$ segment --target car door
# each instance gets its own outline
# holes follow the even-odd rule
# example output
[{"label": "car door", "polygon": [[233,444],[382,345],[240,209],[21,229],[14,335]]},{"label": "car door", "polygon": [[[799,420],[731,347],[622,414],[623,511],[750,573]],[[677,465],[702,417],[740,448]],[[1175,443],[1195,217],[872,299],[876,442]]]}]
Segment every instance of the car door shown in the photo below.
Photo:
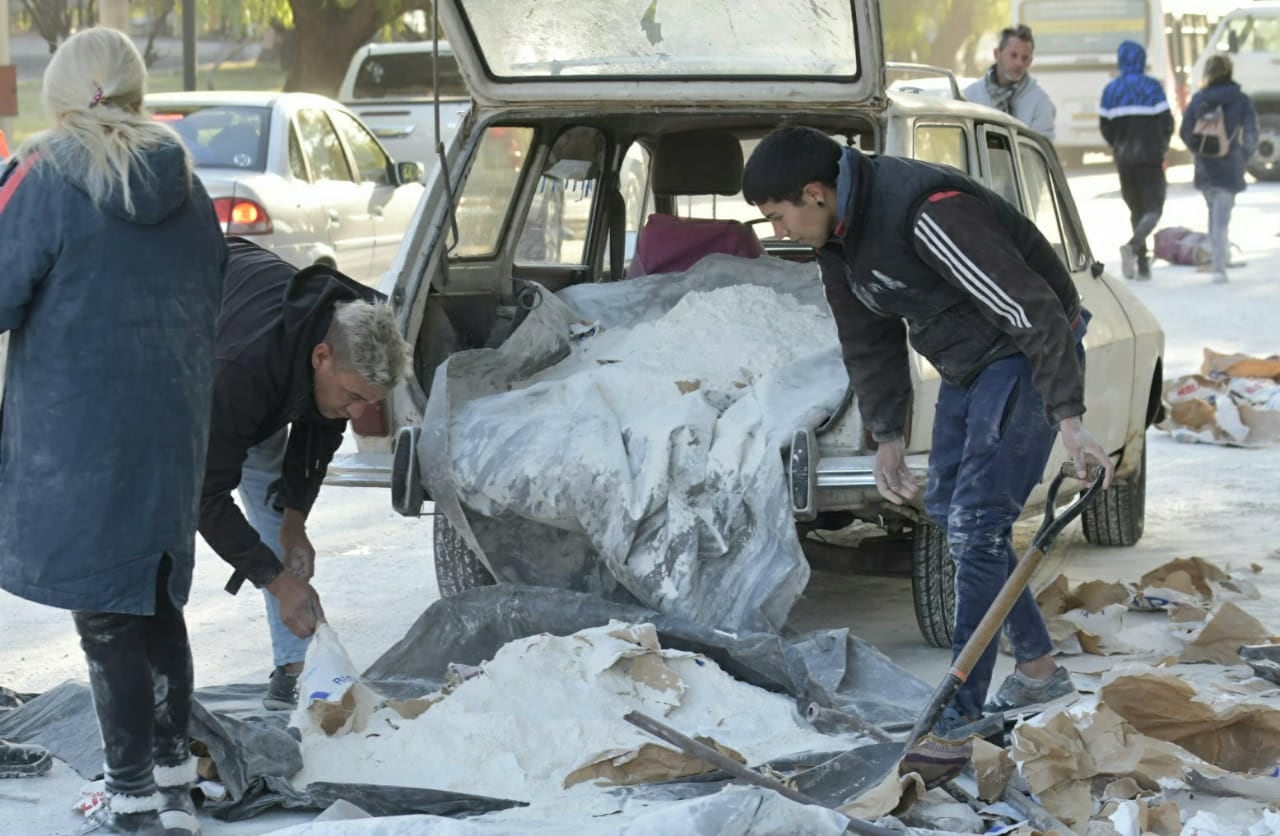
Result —
[{"label": "car door", "polygon": [[1031,137],[1021,135],[1017,140],[1017,161],[1027,214],[1054,248],[1072,275],[1083,305],[1092,316],[1084,342],[1086,353],[1085,398],[1088,429],[1107,451],[1119,450],[1125,445],[1135,374],[1135,347],[1133,329],[1118,299],[1108,286],[1109,277],[1091,275],[1089,262],[1067,220],[1053,175],[1053,164],[1047,150]]},{"label": "car door", "polygon": [[374,219],[371,208],[374,185],[357,181],[343,145],[334,126],[321,108],[307,108],[299,111],[296,118],[302,149],[310,168],[316,199],[327,215],[327,231],[338,269],[362,282],[373,282],[372,262],[375,239]]},{"label": "car door", "polygon": [[390,269],[421,196],[423,188],[420,182],[400,183],[394,164],[368,129],[350,114],[344,111],[333,110],[328,113],[332,122],[346,145],[355,168],[355,174],[362,187],[370,189],[369,210],[373,219],[374,239],[371,261],[371,283],[376,284],[379,278]]}]

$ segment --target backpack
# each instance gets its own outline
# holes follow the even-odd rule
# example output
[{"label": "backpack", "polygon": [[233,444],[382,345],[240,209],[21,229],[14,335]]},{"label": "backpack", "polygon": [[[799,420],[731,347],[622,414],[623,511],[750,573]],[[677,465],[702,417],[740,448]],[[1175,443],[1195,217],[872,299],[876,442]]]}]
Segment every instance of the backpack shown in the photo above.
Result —
[{"label": "backpack", "polygon": [[1202,157],[1219,158],[1227,156],[1231,148],[1232,138],[1227,132],[1225,122],[1225,114],[1220,104],[1203,112],[1196,121],[1192,131],[1193,137],[1192,152]]},{"label": "backpack", "polygon": [[1196,232],[1184,227],[1171,227],[1157,231],[1154,240],[1154,256],[1174,264],[1189,265],[1207,264],[1211,262],[1210,238],[1205,234]]}]

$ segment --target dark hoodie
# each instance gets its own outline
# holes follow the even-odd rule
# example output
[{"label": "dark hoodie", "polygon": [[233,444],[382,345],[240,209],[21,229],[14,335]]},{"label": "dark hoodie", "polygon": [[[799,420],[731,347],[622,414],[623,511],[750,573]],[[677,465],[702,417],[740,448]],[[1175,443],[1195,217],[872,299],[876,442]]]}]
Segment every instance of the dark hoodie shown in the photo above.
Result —
[{"label": "dark hoodie", "polygon": [[1206,86],[1195,94],[1183,115],[1180,136],[1190,149],[1197,143],[1193,133],[1195,124],[1204,113],[1216,107],[1223,108],[1226,132],[1232,139],[1230,152],[1226,156],[1218,158],[1195,155],[1194,186],[1200,190],[1219,188],[1238,193],[1246,189],[1244,176],[1248,162],[1258,146],[1258,126],[1256,112],[1251,101],[1236,82],[1227,80]]},{"label": "dark hoodie", "polygon": [[55,138],[24,158],[0,191],[0,332],[10,332],[0,444],[0,586],[30,600],[66,609],[147,615],[155,612],[157,575],[166,554],[171,562],[167,594],[177,607],[185,603],[189,591],[210,411],[214,344],[226,247],[209,198],[185,165],[185,152],[176,141],[143,152],[148,173],[131,169],[132,212],[117,191],[95,206],[76,177],[85,167],[75,155],[85,153],[76,142]]},{"label": "dark hoodie", "polygon": [[327,266],[316,265],[300,271],[275,255],[243,239],[230,238],[222,312],[218,327],[213,409],[199,530],[211,547],[237,570],[226,588],[234,594],[246,578],[262,587],[280,572],[280,563],[232,500],[231,493],[239,484],[248,450],[291,424],[282,477],[268,497],[278,508],[310,512],[334,453],[341,442],[347,420],[325,418],[318,412],[314,397],[313,349],[324,340],[337,302],[382,299],[382,295]]},{"label": "dark hoodie", "polygon": [[1120,74],[1103,89],[1100,108],[1100,127],[1103,137],[1111,148],[1117,165],[1150,165],[1163,163],[1174,128],[1172,113],[1162,86],[1156,79],[1145,74],[1146,54],[1142,45],[1127,39],[1118,48],[1117,57]]}]

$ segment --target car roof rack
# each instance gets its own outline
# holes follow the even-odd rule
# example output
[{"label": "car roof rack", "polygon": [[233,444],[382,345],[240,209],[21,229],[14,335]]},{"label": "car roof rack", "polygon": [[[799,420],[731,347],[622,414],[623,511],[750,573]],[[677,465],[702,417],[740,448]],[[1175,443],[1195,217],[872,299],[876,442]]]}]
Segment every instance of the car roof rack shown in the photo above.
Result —
[{"label": "car roof rack", "polygon": [[903,72],[943,76],[949,81],[953,99],[960,101],[964,101],[955,74],[947,68],[926,64],[903,62],[885,62],[886,73]]}]

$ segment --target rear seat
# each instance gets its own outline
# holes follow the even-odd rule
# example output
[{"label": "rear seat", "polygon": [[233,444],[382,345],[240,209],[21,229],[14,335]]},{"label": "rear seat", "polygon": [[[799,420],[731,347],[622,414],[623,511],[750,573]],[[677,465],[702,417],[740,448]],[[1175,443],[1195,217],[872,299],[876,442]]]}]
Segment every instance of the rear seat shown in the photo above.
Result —
[{"label": "rear seat", "polygon": [[[764,249],[755,233],[748,226],[733,220],[684,218],[663,214],[652,214],[640,232],[627,277],[684,271],[708,254],[721,253],[750,258],[762,257]],[[741,144],[732,134],[700,132],[662,136],[653,152],[652,179],[654,195],[671,196],[735,195],[740,191],[743,163]]]}]

